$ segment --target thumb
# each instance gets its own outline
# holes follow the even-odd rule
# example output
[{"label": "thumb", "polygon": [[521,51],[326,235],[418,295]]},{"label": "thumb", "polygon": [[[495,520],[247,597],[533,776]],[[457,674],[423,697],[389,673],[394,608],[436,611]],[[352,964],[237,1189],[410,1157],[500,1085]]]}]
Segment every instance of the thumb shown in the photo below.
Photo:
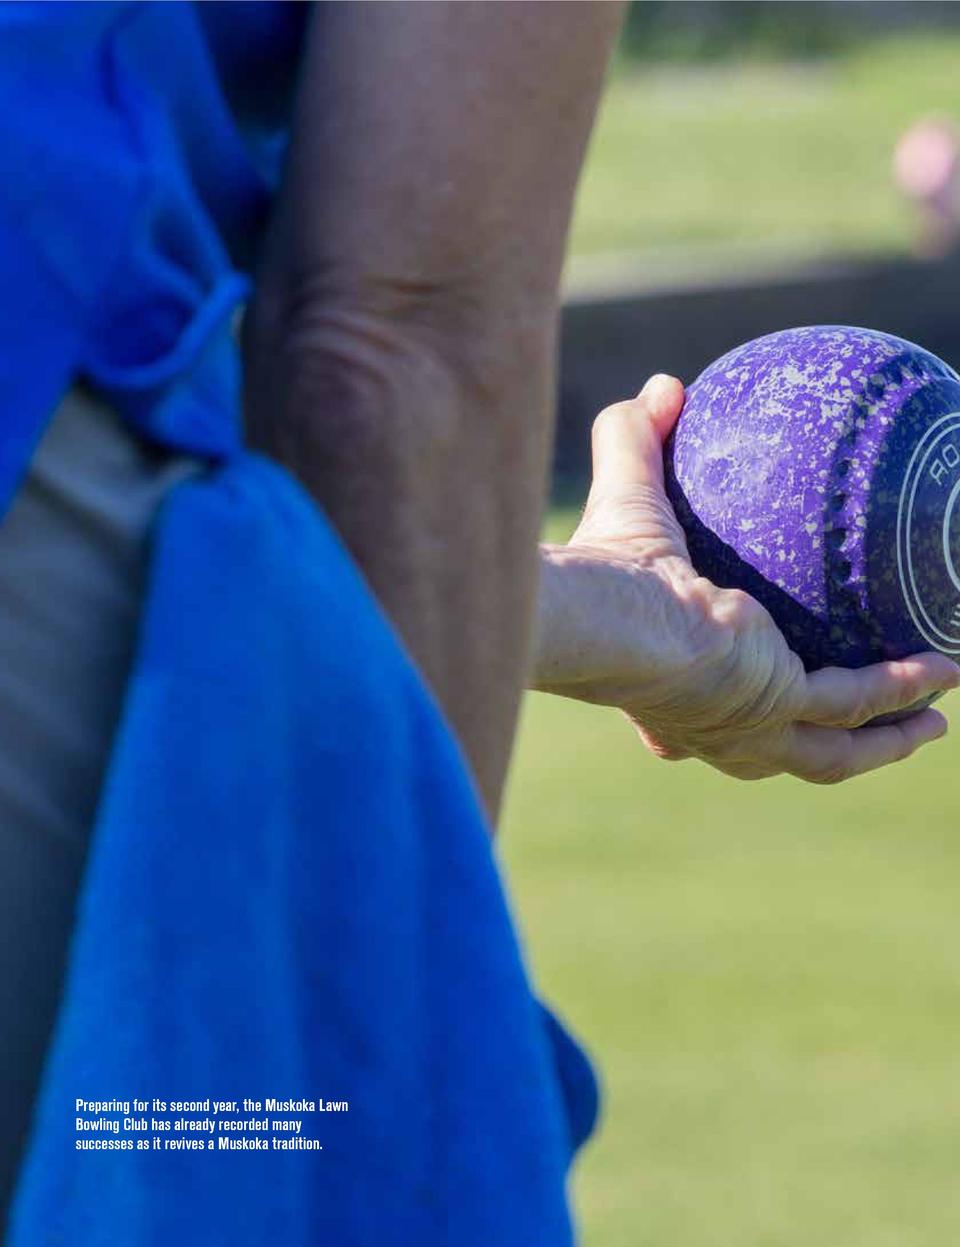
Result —
[{"label": "thumb", "polygon": [[663,444],[679,416],[684,400],[684,387],[677,378],[657,373],[648,380],[636,398],[615,404],[601,412],[594,423],[592,437],[593,487],[603,494],[638,484],[663,484]]},{"label": "thumb", "polygon": [[647,557],[668,557],[681,561],[676,574],[692,574],[684,534],[664,490],[663,444],[679,416],[684,400],[684,388],[677,378],[657,374],[649,380],[635,399],[609,407],[598,416],[593,429],[593,477],[583,516],[572,541],[596,545],[615,540],[622,550],[624,541],[642,547]]}]

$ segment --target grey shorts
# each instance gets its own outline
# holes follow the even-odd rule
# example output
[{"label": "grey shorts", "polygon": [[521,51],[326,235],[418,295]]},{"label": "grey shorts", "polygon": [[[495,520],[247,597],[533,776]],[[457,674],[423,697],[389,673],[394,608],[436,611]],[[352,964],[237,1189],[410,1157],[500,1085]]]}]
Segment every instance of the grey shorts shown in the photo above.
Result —
[{"label": "grey shorts", "polygon": [[0,523],[0,1235],[60,994],[77,893],[102,780],[133,655],[146,572],[150,526],[164,495],[177,481],[198,469],[195,461],[161,452],[140,441],[106,406],[75,390],[56,412],[8,513]]}]

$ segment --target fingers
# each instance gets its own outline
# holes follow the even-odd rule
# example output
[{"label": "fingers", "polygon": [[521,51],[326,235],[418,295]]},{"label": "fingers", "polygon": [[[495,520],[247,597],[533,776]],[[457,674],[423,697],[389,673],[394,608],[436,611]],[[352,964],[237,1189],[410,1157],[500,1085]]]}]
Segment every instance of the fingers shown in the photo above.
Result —
[{"label": "fingers", "polygon": [[930,652],[897,661],[882,663],[856,670],[825,668],[807,676],[805,697],[796,715],[797,719],[807,723],[846,728],[856,728],[880,716],[905,709],[936,694],[960,686],[960,668],[946,655]]},{"label": "fingers", "polygon": [[672,430],[681,412],[685,396],[682,382],[676,377],[666,374],[654,374],[645,384],[636,401],[641,404],[662,445]]},{"label": "fingers", "polygon": [[807,676],[805,700],[786,739],[788,756],[784,760],[784,770],[815,783],[835,783],[906,758],[922,746],[945,735],[948,721],[937,710],[925,709],[896,723],[862,727],[878,717],[901,711],[960,684],[960,668],[947,656],[931,652],[855,670],[826,668]]},{"label": "fingers", "polygon": [[947,721],[941,713],[932,709],[925,709],[895,724],[851,730],[797,723],[785,735],[785,755],[781,760],[784,770],[802,779],[821,784],[833,784],[907,758],[922,746],[943,736],[947,730]]},{"label": "fingers", "polygon": [[592,442],[594,488],[603,493],[642,483],[663,484],[662,445],[679,416],[683,404],[684,394],[682,383],[676,378],[658,374],[649,379],[636,399],[615,404],[601,412],[594,423]]}]

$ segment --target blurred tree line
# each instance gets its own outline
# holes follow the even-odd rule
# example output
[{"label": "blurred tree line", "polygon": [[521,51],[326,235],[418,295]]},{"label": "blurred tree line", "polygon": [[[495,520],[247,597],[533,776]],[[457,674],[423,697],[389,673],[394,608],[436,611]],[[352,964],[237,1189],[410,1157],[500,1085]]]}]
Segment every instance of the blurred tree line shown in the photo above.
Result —
[{"label": "blurred tree line", "polygon": [[862,39],[905,30],[960,29],[960,3],[947,0],[794,0],[635,0],[628,13],[620,54],[627,60],[640,61],[707,62],[717,60],[797,60],[821,58],[841,53]]}]

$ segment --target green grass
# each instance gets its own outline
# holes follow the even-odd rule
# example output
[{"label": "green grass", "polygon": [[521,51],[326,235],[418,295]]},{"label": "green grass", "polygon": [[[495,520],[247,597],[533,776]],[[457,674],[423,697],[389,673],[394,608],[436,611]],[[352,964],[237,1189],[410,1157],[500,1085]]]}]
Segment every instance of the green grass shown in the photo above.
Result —
[{"label": "green grass", "polygon": [[606,1083],[606,1120],[580,1167],[577,1196],[586,1247],[811,1247],[942,1247],[960,1236],[960,791],[955,741],[948,738],[903,765],[834,789],[807,788],[789,779],[742,785],[693,762],[672,766],[649,758],[626,723],[614,713],[533,695],[526,705],[502,842],[514,896],[540,987],[592,1047]]},{"label": "green grass", "polygon": [[911,238],[911,218],[891,184],[890,165],[893,143],[906,124],[930,112],[960,113],[960,35],[942,34],[872,41],[851,54],[814,64],[782,65],[744,64],[657,68],[622,67],[612,77],[586,166],[573,227],[572,249],[576,256],[681,248],[782,247],[810,252],[904,250]]},{"label": "green grass", "polygon": [[788,779],[741,785],[694,762],[669,765],[648,757],[627,723],[613,712],[535,695],[527,699],[501,843],[515,906],[539,987],[591,1047],[606,1082],[606,1119],[578,1168],[575,1192],[585,1247],[938,1247],[960,1239],[960,793],[957,741],[949,737],[906,763],[837,788],[816,788]]},{"label": "green grass", "polygon": [[[539,986],[592,1048],[607,1087],[605,1122],[578,1167],[574,1190],[585,1247],[940,1247],[960,1240],[960,731],[906,763],[838,788],[820,789],[786,779],[748,786],[692,762],[674,765],[654,761],[616,713],[533,695],[526,701],[501,843],[513,899]],[[622,70],[614,76],[582,185],[574,233],[576,253],[714,248],[726,255],[761,244],[803,251],[903,250],[911,224],[889,181],[890,149],[903,126],[928,111],[960,112],[960,39],[942,37],[881,42],[821,66]],[[570,513],[554,518],[554,537],[570,527]]]}]

